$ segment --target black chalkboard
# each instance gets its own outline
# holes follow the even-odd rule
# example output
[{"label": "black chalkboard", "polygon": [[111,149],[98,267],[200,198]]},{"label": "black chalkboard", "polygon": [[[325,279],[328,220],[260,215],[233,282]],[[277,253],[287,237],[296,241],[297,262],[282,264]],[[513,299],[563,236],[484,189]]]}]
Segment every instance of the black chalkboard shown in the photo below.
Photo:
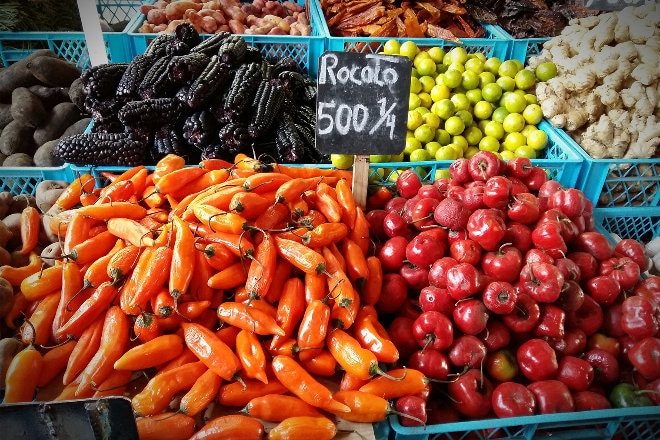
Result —
[{"label": "black chalkboard", "polygon": [[412,64],[408,58],[400,56],[329,51],[320,56],[318,74],[316,143],[320,151],[327,154],[334,153],[363,155],[374,154],[399,154],[405,146],[406,126]]},{"label": "black chalkboard", "polygon": [[625,7],[632,6],[640,6],[649,3],[656,3],[658,0],[583,0],[584,6],[585,8],[595,10],[612,11],[624,9]]}]

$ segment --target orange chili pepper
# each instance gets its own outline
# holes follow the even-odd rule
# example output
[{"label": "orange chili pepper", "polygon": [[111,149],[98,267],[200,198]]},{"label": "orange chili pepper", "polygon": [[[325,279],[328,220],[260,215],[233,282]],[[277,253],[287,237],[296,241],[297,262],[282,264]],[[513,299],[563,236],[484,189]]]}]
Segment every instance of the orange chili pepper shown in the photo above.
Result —
[{"label": "orange chili pepper", "polygon": [[304,272],[311,272],[322,273],[326,270],[325,259],[322,255],[306,246],[291,240],[284,239],[277,236],[273,236],[274,241],[278,254],[283,258],[290,262],[291,264]]},{"label": "orange chili pepper", "polygon": [[156,294],[166,281],[169,275],[169,268],[171,264],[173,253],[172,247],[164,246],[157,246],[159,247],[146,248],[140,257],[136,266],[131,275],[121,289],[120,301],[120,305],[123,311],[128,314],[137,314],[146,307],[151,297]]},{"label": "orange chili pepper", "polygon": [[119,201],[126,201],[132,196],[136,194],[135,184],[130,180],[124,180],[120,181],[115,181],[108,186],[103,188],[100,192],[97,201],[94,203],[107,203]]},{"label": "orange chili pepper", "polygon": [[60,292],[54,292],[41,299],[35,309],[26,322],[21,325],[18,330],[18,335],[21,341],[25,344],[31,343],[38,345],[45,345],[50,339],[52,324],[59,304]]},{"label": "orange chili pepper", "polygon": [[169,292],[176,300],[187,292],[194,273],[195,256],[196,252],[194,245],[195,239],[193,234],[185,223],[180,218],[175,216],[173,221],[175,232],[175,237],[170,267],[169,278]]},{"label": "orange chili pepper", "polygon": [[213,232],[205,231],[201,225],[200,227],[196,229],[199,234],[202,238],[202,242],[207,242],[224,244],[234,255],[241,259],[246,258],[250,255],[253,255],[255,248],[254,244],[242,234],[236,234],[221,232]]},{"label": "orange chili pepper", "polygon": [[345,238],[342,243],[342,250],[345,257],[348,275],[350,280],[355,283],[360,280],[366,280],[369,275],[368,266],[364,255],[358,245],[354,241],[349,238]]},{"label": "orange chili pepper", "polygon": [[168,196],[176,200],[180,200],[186,196],[200,192],[211,186],[227,181],[231,175],[228,169],[214,169],[212,170],[206,169],[206,172],[188,184],[176,190],[168,192]]},{"label": "orange chili pepper", "polygon": [[34,301],[43,298],[52,293],[61,289],[62,283],[62,264],[56,264],[56,265],[48,267],[25,278],[20,284],[21,291],[25,296],[28,301]]},{"label": "orange chili pepper", "polygon": [[370,379],[362,379],[348,372],[344,371],[341,380],[339,384],[339,390],[358,390],[362,386],[369,382]]},{"label": "orange chili pepper", "polygon": [[341,207],[335,198],[332,197],[329,193],[325,192],[320,193],[317,191],[314,195],[313,200],[308,199],[308,202],[316,209],[321,212],[328,221],[334,223],[340,222],[342,218],[342,211]]},{"label": "orange chili pepper", "polygon": [[205,204],[196,204],[193,209],[196,218],[202,223],[207,225],[214,232],[224,232],[234,234],[241,234],[247,224],[247,219],[240,214],[235,212],[231,212],[223,210],[211,205]]},{"label": "orange chili pepper", "polygon": [[382,324],[378,321],[377,317],[368,316],[363,318],[358,317],[355,322],[353,328],[353,334],[363,348],[370,350],[375,355],[379,362],[392,363],[396,362],[399,358],[399,353],[397,348],[394,343],[390,340],[388,332]]},{"label": "orange chili pepper", "polygon": [[99,384],[107,378],[113,370],[113,363],[124,353],[129,337],[129,323],[127,317],[118,306],[112,306],[107,312],[104,320],[99,349],[82,372],[80,383],[76,391],[77,396],[93,384]]},{"label": "orange chili pepper", "polygon": [[108,254],[110,250],[114,247],[117,241],[117,237],[111,232],[106,230],[81,242],[72,247],[68,256],[70,258],[79,264],[82,265],[93,262],[98,259]]},{"label": "orange chili pepper", "polygon": [[351,410],[345,405],[332,399],[332,392],[326,387],[315,379],[297,362],[292,358],[285,356],[278,355],[273,358],[271,365],[277,379],[292,393],[311,405],[328,411],[347,412]]},{"label": "orange chili pepper", "polygon": [[198,167],[184,167],[170,172],[161,176],[157,181],[154,181],[156,187],[156,191],[165,194],[171,193],[179,190],[194,181],[202,175],[206,173],[206,169]]},{"label": "orange chili pepper", "polygon": [[262,440],[265,434],[265,430],[263,424],[254,418],[238,414],[231,414],[217,417],[208,422],[188,440],[222,440],[227,439],[258,440]]},{"label": "orange chili pepper", "polygon": [[116,296],[118,292],[117,287],[109,282],[105,282],[95,289],[91,296],[84,301],[73,313],[69,319],[62,325],[57,330],[55,334],[56,339],[63,339],[69,335],[80,337],[88,324],[106,312]]},{"label": "orange chili pepper", "polygon": [[137,264],[141,255],[143,248],[130,244],[119,250],[111,257],[107,264],[106,271],[107,277],[112,280],[113,284],[117,284],[126,278]]},{"label": "orange chili pepper", "polygon": [[162,206],[167,201],[167,197],[163,194],[156,192],[154,184],[146,186],[142,193],[142,199],[146,205],[150,208],[156,208]]},{"label": "orange chili pepper", "polygon": [[241,369],[241,363],[239,359],[229,346],[210,330],[197,324],[183,322],[182,326],[187,347],[210,369],[223,379],[228,381],[233,379]]},{"label": "orange chili pepper", "polygon": [[226,245],[219,243],[208,243],[204,248],[202,252],[210,266],[217,271],[221,271],[225,269],[235,262],[236,258],[234,254],[230,252]]},{"label": "orange chili pepper", "polygon": [[62,247],[64,255],[69,255],[73,247],[78,244],[89,238],[89,232],[93,226],[98,224],[97,220],[83,216],[79,211],[78,207],[71,216],[69,223],[66,230],[66,233]]},{"label": "orange chili pepper", "polygon": [[312,273],[305,273],[304,278],[305,300],[306,304],[308,304],[312,301],[317,300],[322,300],[328,296],[327,288],[326,275],[322,274]]},{"label": "orange chili pepper", "polygon": [[178,303],[175,309],[175,312],[168,317],[158,317],[158,326],[165,332],[178,329],[183,321],[193,321],[198,323],[209,322],[209,326],[214,325],[217,320],[217,316],[214,310],[210,309],[211,302],[207,300],[202,301],[187,301],[182,303]]},{"label": "orange chili pepper", "polygon": [[273,275],[273,279],[268,290],[265,295],[265,300],[272,304],[273,304],[280,300],[283,290],[284,284],[291,276],[293,266],[288,261],[281,259],[277,259],[276,266]]},{"label": "orange chili pepper", "polygon": [[268,231],[280,227],[283,222],[290,216],[290,210],[285,204],[281,204],[274,204],[265,209],[254,221],[254,226],[259,229]]},{"label": "orange chili pepper", "polygon": [[80,202],[80,194],[89,192],[95,187],[95,179],[89,174],[83,174],[72,181],[58,197],[54,204],[64,210],[67,210],[72,208]]},{"label": "orange chili pepper", "polygon": [[132,371],[128,370],[113,370],[107,378],[102,383],[95,387],[94,393],[92,397],[96,398],[112,396],[122,396],[127,386],[130,382]]},{"label": "orange chili pepper", "polygon": [[[129,168],[118,175],[107,172],[100,172],[101,176],[105,178],[111,182],[103,188],[100,195],[104,195],[104,191],[112,191],[114,187],[121,183],[129,181],[132,183],[139,183],[139,181],[144,179],[146,183],[146,176],[148,173],[145,166],[141,165]],[[135,177],[139,175],[139,177]]]},{"label": "orange chili pepper", "polygon": [[347,405],[352,410],[348,413],[336,414],[340,417],[346,420],[359,423],[374,423],[382,421],[389,415],[397,412],[386,399],[372,394],[357,390],[339,390],[333,396],[335,399]]},{"label": "orange chili pepper", "polygon": [[356,217],[354,225],[350,231],[349,236],[358,246],[362,251],[363,255],[368,255],[371,244],[371,238],[369,228],[369,223],[362,208],[358,206],[356,209]]},{"label": "orange chili pepper", "polygon": [[305,298],[305,292],[303,283],[298,277],[291,277],[286,281],[282,287],[282,293],[278,302],[275,320],[285,333],[281,336],[275,335],[271,342],[271,347],[277,347],[279,343],[291,337],[296,327],[304,315],[306,307]]},{"label": "orange chili pepper", "polygon": [[275,198],[276,202],[281,203],[288,203],[301,197],[306,191],[315,189],[320,181],[319,177],[312,177],[310,178],[293,178],[279,186],[276,191]]},{"label": "orange chili pepper", "polygon": [[325,417],[314,417],[303,416],[299,417],[291,417],[284,420],[270,430],[268,434],[268,440],[302,440],[312,438],[318,440],[329,440],[335,438],[337,434],[337,427],[331,420]]},{"label": "orange chili pepper", "polygon": [[343,223],[322,223],[304,234],[302,239],[302,243],[312,248],[320,248],[338,242],[346,237],[349,233],[349,229],[347,225]]},{"label": "orange chili pepper", "polygon": [[189,221],[196,217],[194,213],[194,210],[197,206],[202,205],[213,207],[221,211],[228,212],[229,210],[229,205],[234,194],[241,192],[245,192],[245,190],[239,183],[232,179],[219,185],[217,190],[208,190],[201,193],[194,199],[190,201],[188,205],[180,215],[184,220]]},{"label": "orange chili pepper", "polygon": [[58,374],[64,370],[77,343],[76,341],[71,340],[50,349],[43,355],[43,362],[44,366],[41,373],[37,386],[40,387],[44,387],[50,383]]},{"label": "orange chili pepper", "polygon": [[339,179],[335,186],[336,198],[340,206],[342,214],[342,221],[351,229],[353,229],[355,223],[357,212],[356,213],[357,206],[352,191],[350,183],[345,179]]},{"label": "orange chili pepper", "polygon": [[240,261],[232,264],[226,268],[212,275],[207,282],[208,286],[214,289],[229,289],[237,287],[245,283],[247,279],[247,270],[244,262]]},{"label": "orange chili pepper", "polygon": [[24,266],[18,267],[7,265],[0,266],[0,276],[10,282],[11,286],[20,286],[23,280],[29,276],[40,271],[42,265],[42,261],[40,255],[32,251],[29,255],[28,264]]},{"label": "orange chili pepper", "polygon": [[182,413],[165,412],[149,417],[136,417],[136,424],[139,440],[186,440],[194,434],[195,426],[195,419],[188,415]]},{"label": "orange chili pepper", "polygon": [[19,252],[24,255],[26,255],[33,251],[37,244],[41,227],[41,216],[37,208],[31,206],[27,206],[21,211],[20,222],[21,247]]},{"label": "orange chili pepper", "polygon": [[393,399],[407,395],[411,395],[419,393],[423,391],[429,382],[428,378],[418,370],[410,368],[402,368],[388,371],[388,375],[375,377],[358,390],[375,395],[388,400]]},{"label": "orange chili pepper", "polygon": [[241,382],[235,381],[223,384],[218,393],[218,402],[223,405],[227,406],[242,407],[248,404],[251,399],[269,394],[284,394],[289,390],[278,380],[274,378],[270,378],[267,384],[260,382],[262,381],[246,379]]},{"label": "orange chili pepper", "polygon": [[326,339],[326,344],[330,352],[344,370],[349,372],[357,377],[365,380],[377,374],[381,375],[385,374],[380,368],[376,357],[370,350],[363,348],[355,338],[346,332],[340,329],[335,329],[329,333]]},{"label": "orange chili pepper", "polygon": [[246,192],[238,192],[232,196],[232,198],[229,204],[229,211],[234,212],[249,220],[254,220],[269,206],[273,205],[274,201],[273,197],[267,197],[268,193]]},{"label": "orange chili pepper", "polygon": [[363,305],[374,306],[378,301],[382,292],[383,278],[383,271],[381,262],[379,258],[375,256],[369,256],[366,260],[369,274],[362,286],[361,297]]},{"label": "orange chili pepper", "polygon": [[275,191],[283,184],[292,179],[291,177],[281,173],[275,172],[261,172],[247,177],[243,185],[246,191],[261,194]]},{"label": "orange chili pepper", "polygon": [[241,330],[236,337],[236,353],[239,358],[246,377],[258,380],[266,384],[268,380],[264,367],[266,363],[266,356],[260,342],[255,333],[250,332],[246,330]]},{"label": "orange chili pepper", "polygon": [[277,251],[275,247],[271,235],[267,232],[263,233],[264,238],[256,247],[254,254],[251,258],[251,262],[248,268],[247,277],[245,284],[245,288],[250,298],[260,299],[266,295],[273,280],[277,259]]},{"label": "orange chili pepper", "polygon": [[70,385],[73,381],[86,366],[99,348],[104,321],[104,317],[99,317],[94,321],[83,331],[78,340],[76,345],[69,358],[63,377],[63,385]]},{"label": "orange chili pepper", "polygon": [[336,371],[337,362],[332,355],[326,350],[322,350],[321,352],[311,357],[303,356],[300,357],[300,363],[308,372],[316,376],[331,377],[335,375]]},{"label": "orange chili pepper", "polygon": [[133,347],[124,353],[120,358],[115,361],[114,366],[115,370],[138,370],[150,368],[171,360],[175,358],[182,353],[185,346],[183,339],[179,336],[175,334],[166,334],[157,337],[149,341]]},{"label": "orange chili pepper", "polygon": [[117,217],[118,218],[112,218],[107,221],[107,227],[109,232],[116,237],[123,239],[126,243],[138,246],[154,246],[154,241],[151,230],[145,226],[133,219]]},{"label": "orange chili pepper", "polygon": [[266,394],[266,395],[253,398],[245,406],[241,411],[243,414],[263,420],[271,422],[280,422],[286,418],[300,416],[319,417],[321,414],[318,409],[299,398],[295,396],[279,394]]},{"label": "orange chili pepper", "polygon": [[199,358],[191,351],[186,347],[180,355],[174,359],[166,363],[158,369],[158,373],[163,373],[170,370],[177,368],[182,365],[189,363],[198,362]]},{"label": "orange chili pepper", "polygon": [[219,306],[217,310],[217,314],[220,320],[226,323],[251,332],[261,335],[284,335],[284,331],[277,323],[274,317],[260,309],[237,302],[226,301]]},{"label": "orange chili pepper", "polygon": [[216,397],[223,379],[208,368],[195,382],[188,392],[181,398],[179,411],[190,416],[195,416],[210,404]]},{"label": "orange chili pepper", "polygon": [[43,369],[44,363],[41,353],[35,348],[32,343],[13,357],[8,367],[6,374],[5,382],[4,403],[29,402],[33,400],[38,383]]},{"label": "orange chili pepper", "polygon": [[136,318],[133,327],[133,332],[139,341],[145,343],[163,334],[159,325],[159,321],[153,314],[146,312],[141,312]]},{"label": "orange chili pepper", "polygon": [[360,298],[347,276],[343,271],[337,270],[327,277],[329,294],[336,300],[332,306],[330,319],[335,327],[340,328],[347,329],[351,327],[355,320],[360,306]]},{"label": "orange chili pepper", "polygon": [[177,393],[191,388],[195,382],[207,369],[203,362],[199,362],[187,363],[165,372],[160,372],[150,379],[141,391],[134,396],[131,401],[133,409],[139,416],[151,416],[161,412],[169,405],[173,396]]},{"label": "orange chili pepper", "polygon": [[212,272],[212,268],[206,260],[205,256],[198,252],[195,255],[195,261],[194,266],[195,272],[188,288],[190,295],[197,300],[211,300],[213,297],[213,289],[208,284],[208,280],[211,276]]},{"label": "orange chili pepper", "polygon": [[152,175],[153,182],[156,183],[165,175],[170,173],[176,170],[181,169],[185,167],[185,159],[181,156],[174,154],[167,154],[167,155],[158,160],[154,168]]},{"label": "orange chili pepper", "polygon": [[118,202],[105,203],[101,203],[85,206],[78,208],[78,214],[87,217],[99,220],[107,220],[111,218],[123,217],[133,219],[142,219],[147,213],[147,209],[137,204],[126,201],[116,201]]},{"label": "orange chili pepper", "polygon": [[273,163],[272,168],[274,171],[294,177],[328,177],[343,178],[351,181],[352,171],[335,169],[330,169],[315,167],[288,165]]},{"label": "orange chili pepper", "polygon": [[326,269],[329,274],[336,271],[346,271],[346,266],[344,258],[339,252],[337,247],[332,245],[324,246],[321,250],[322,254],[326,260]]},{"label": "orange chili pepper", "polygon": [[299,326],[297,338],[297,344],[301,349],[318,348],[323,348],[326,335],[327,335],[331,309],[323,300],[312,300],[307,305]]},{"label": "orange chili pepper", "polygon": [[17,320],[25,314],[28,307],[30,303],[20,291],[13,295],[12,299],[12,303],[11,307],[5,316],[4,321],[8,328],[15,330],[17,327]]},{"label": "orange chili pepper", "polygon": [[[95,288],[104,282],[109,281],[113,281],[107,273],[108,271],[108,266],[115,254],[124,248],[124,244],[122,240],[118,239],[112,250],[108,252],[108,254],[99,258],[90,264],[85,270],[83,277],[83,288]],[[69,309],[75,309],[76,307],[73,303],[69,305]]]}]

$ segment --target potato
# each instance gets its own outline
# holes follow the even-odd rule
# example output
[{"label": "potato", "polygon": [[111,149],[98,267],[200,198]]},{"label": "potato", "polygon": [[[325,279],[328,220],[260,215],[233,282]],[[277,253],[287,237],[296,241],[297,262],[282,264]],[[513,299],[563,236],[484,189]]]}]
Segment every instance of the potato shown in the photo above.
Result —
[{"label": "potato", "polygon": [[4,167],[31,167],[35,165],[32,159],[32,156],[26,153],[15,153],[6,157],[2,163]]},{"label": "potato", "polygon": [[[12,360],[24,347],[23,343],[16,338],[12,337],[7,337],[0,340],[0,388],[4,388],[7,370]],[[5,283],[9,283],[6,280],[2,279]]]},{"label": "potato", "polygon": [[11,264],[11,255],[8,250],[3,247],[0,247],[0,266],[7,265]]},{"label": "potato", "polygon": [[69,99],[73,103],[78,107],[80,111],[85,112],[84,100],[86,96],[83,90],[83,83],[81,78],[78,78],[70,85],[68,93]]},{"label": "potato", "polygon": [[10,254],[12,259],[11,261],[11,265],[16,267],[20,267],[25,266],[30,263],[29,262],[29,254],[23,254],[18,250],[14,250],[10,252]]},{"label": "potato", "polygon": [[61,243],[56,241],[49,245],[44,248],[41,253],[41,257],[43,261],[46,265],[50,266],[54,265],[57,260],[61,260],[63,255],[63,251]]},{"label": "potato", "polygon": [[14,89],[18,87],[27,87],[38,84],[40,82],[27,67],[32,61],[40,57],[58,57],[51,49],[42,49],[32,53],[25,58],[15,63],[0,71],[0,101],[7,101]]},{"label": "potato", "polygon": [[57,87],[69,87],[74,80],[80,77],[81,73],[81,69],[74,64],[62,58],[44,57],[39,57],[29,62],[26,67],[38,80],[47,85]]},{"label": "potato", "polygon": [[33,93],[26,87],[17,87],[12,93],[12,103],[10,111],[14,120],[16,120],[29,127],[36,127],[42,124],[46,118],[47,114],[46,110],[40,98]]},{"label": "potato", "polygon": [[36,208],[37,207],[35,195],[27,194],[12,195],[12,202],[11,207],[9,213],[21,213],[26,207],[31,206]]},{"label": "potato", "polygon": [[4,221],[0,221],[0,247],[5,248],[10,240],[14,237],[14,232],[8,227]]},{"label": "potato", "polygon": [[[9,237],[6,241],[5,246],[8,250],[12,251],[21,245],[20,224],[21,214],[16,212],[8,215],[1,221],[5,226],[9,232],[8,237]],[[11,265],[16,265],[13,261]]]},{"label": "potato", "polygon": [[59,141],[59,139],[55,139],[45,143],[37,148],[32,159],[35,166],[40,167],[58,167],[64,165],[65,162],[53,154],[53,150]]},{"label": "potato", "polygon": [[0,218],[4,218],[9,211],[10,207],[13,202],[13,195],[8,191],[2,191],[0,194]]},{"label": "potato", "polygon": [[13,117],[11,113],[11,104],[9,103],[0,103],[0,130],[4,129],[13,119]]},{"label": "potato", "polygon": [[37,186],[35,190],[35,199],[36,207],[43,213],[47,212],[52,206],[60,195],[68,186],[68,182],[61,180],[42,180]]},{"label": "potato", "polygon": [[37,146],[34,141],[33,136],[35,129],[21,123],[20,121],[12,120],[2,131],[0,135],[0,152],[8,156],[17,153],[22,153],[31,154],[36,150]]},{"label": "potato", "polygon": [[43,105],[47,109],[49,109],[61,102],[70,101],[69,94],[69,87],[50,87],[42,85],[29,86],[29,90],[40,99]]},{"label": "potato", "polygon": [[59,138],[70,125],[82,118],[81,112],[77,105],[71,102],[62,102],[53,107],[49,113],[44,123],[34,131],[33,138],[37,145],[41,145],[48,141]]},{"label": "potato", "polygon": [[61,138],[83,133],[92,121],[92,117],[84,117],[70,125],[62,134],[60,137]]}]

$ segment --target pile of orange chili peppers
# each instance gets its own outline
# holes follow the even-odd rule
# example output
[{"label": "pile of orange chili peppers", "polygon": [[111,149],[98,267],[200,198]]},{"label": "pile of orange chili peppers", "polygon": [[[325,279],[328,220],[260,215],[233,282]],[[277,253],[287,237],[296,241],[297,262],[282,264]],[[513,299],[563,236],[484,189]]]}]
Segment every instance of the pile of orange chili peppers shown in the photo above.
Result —
[{"label": "pile of orange chili peppers", "polygon": [[[381,293],[382,271],[379,259],[369,254],[369,227],[365,214],[352,197],[350,172],[265,164],[241,154],[231,163],[210,159],[188,168],[180,156],[170,155],[160,160],[152,171],[141,165],[119,174],[103,173],[105,187],[88,173],[71,182],[41,222],[35,222],[33,213],[25,213],[22,251],[30,254],[30,263],[23,267],[0,266],[0,275],[19,288],[6,324],[16,328],[14,319],[23,311],[28,318],[17,328],[17,336],[28,346],[13,359],[6,377],[5,403],[32,400],[36,390],[61,377],[63,388],[55,400],[122,395],[137,371],[156,372],[131,398],[141,439],[166,438],[331,438],[338,432],[331,415],[350,421],[370,423],[383,420],[392,410],[387,399],[423,391],[427,381],[418,371],[398,369],[385,376],[378,365],[396,363],[399,354],[373,308]],[[60,237],[65,258],[43,269],[34,238],[42,224]],[[214,401],[233,410],[195,427],[196,417]],[[328,388],[320,377],[336,377],[341,374],[338,390]],[[278,422],[266,435],[262,421]]]}]

